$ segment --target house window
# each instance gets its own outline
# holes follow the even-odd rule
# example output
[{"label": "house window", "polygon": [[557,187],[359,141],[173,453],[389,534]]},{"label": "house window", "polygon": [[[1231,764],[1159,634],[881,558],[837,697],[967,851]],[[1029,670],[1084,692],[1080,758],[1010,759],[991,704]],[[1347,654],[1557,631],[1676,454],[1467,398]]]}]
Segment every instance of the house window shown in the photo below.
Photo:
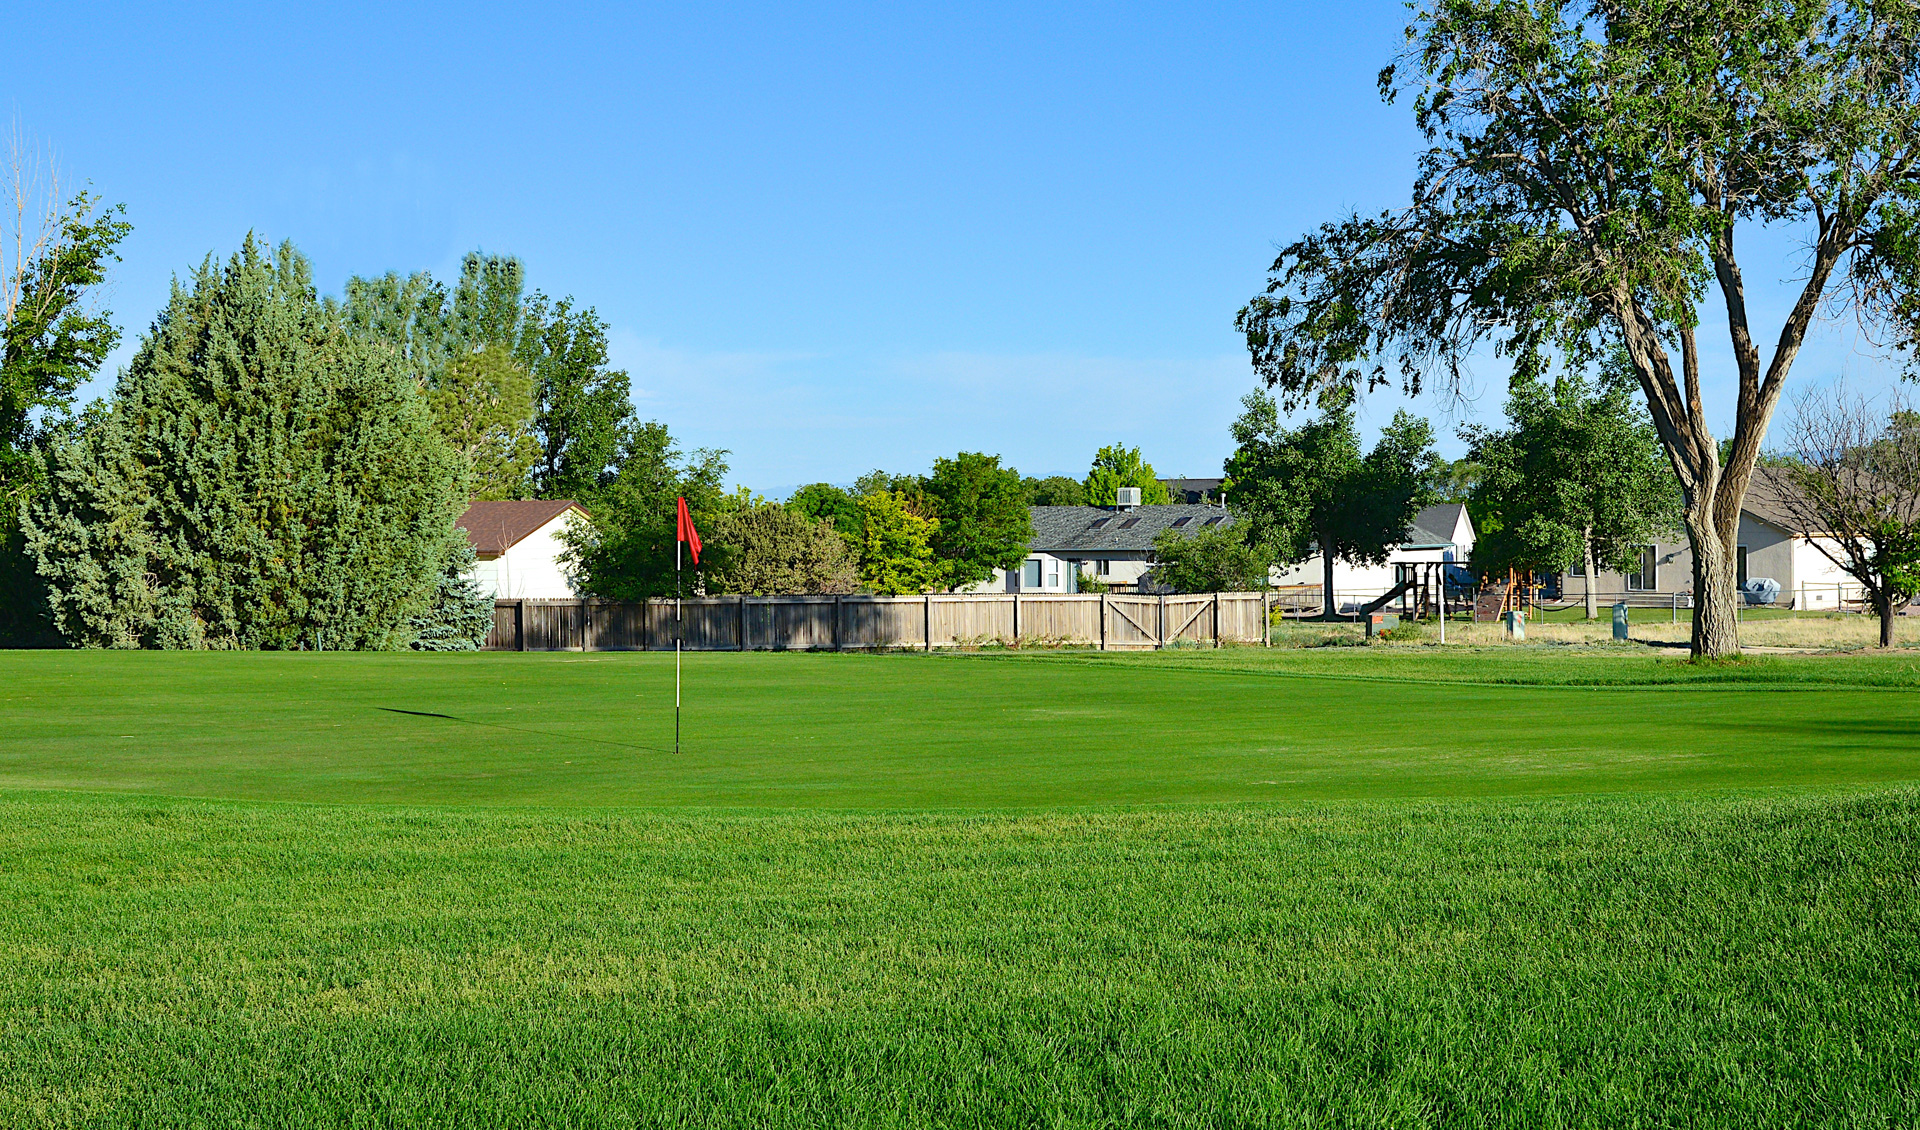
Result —
[{"label": "house window", "polygon": [[1134,527],[1140,522],[1140,518],[1136,517],[1124,520],[1121,524],[1120,529],[1130,529]]},{"label": "house window", "polygon": [[1104,517],[1092,522],[1089,529],[1099,529],[1104,527],[1113,519]]},{"label": "house window", "polygon": [[1184,516],[1175,520],[1171,525],[1176,528],[1183,527],[1192,521],[1192,516]]},{"label": "house window", "polygon": [[1107,577],[1110,573],[1110,560],[1103,559],[1097,561],[1097,575],[1101,577]]},{"label": "house window", "polygon": [[1041,560],[1034,558],[1023,562],[1022,589],[1038,589],[1041,584]]},{"label": "house window", "polygon": [[1576,577],[1585,577],[1584,551],[1582,557],[1576,561],[1571,570],[1570,575]]},{"label": "house window", "polygon": [[1059,560],[1052,559],[1047,562],[1047,589],[1058,589],[1060,585]]},{"label": "house window", "polygon": [[1737,586],[1741,589],[1745,588],[1748,578],[1748,546],[1737,546]]},{"label": "house window", "polygon": [[1223,521],[1222,517],[1215,517],[1209,518],[1202,524],[1207,527],[1211,527],[1219,525]]},{"label": "house window", "polygon": [[1629,591],[1657,591],[1657,561],[1654,547],[1649,545],[1640,548],[1638,569],[1627,576],[1627,587]]}]

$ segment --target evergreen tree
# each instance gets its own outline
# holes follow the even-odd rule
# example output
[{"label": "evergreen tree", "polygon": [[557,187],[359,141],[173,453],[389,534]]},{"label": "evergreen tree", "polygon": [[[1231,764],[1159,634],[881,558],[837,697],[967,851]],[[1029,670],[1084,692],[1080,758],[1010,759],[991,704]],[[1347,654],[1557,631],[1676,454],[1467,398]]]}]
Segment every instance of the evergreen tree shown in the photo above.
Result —
[{"label": "evergreen tree", "polygon": [[1158,480],[1154,468],[1143,460],[1139,449],[1117,444],[1099,448],[1084,484],[1086,505],[1111,506],[1116,504],[1118,487],[1140,487],[1142,505],[1156,505],[1169,503],[1171,498],[1168,488]]},{"label": "evergreen tree", "polygon": [[395,648],[412,643],[414,619],[432,604],[465,499],[459,459],[441,439],[416,382],[391,350],[372,348],[345,330],[335,309],[316,299],[308,263],[287,243],[271,254],[252,237],[222,266],[209,257],[184,286],[179,283],[114,390],[110,407],[48,453],[48,488],[27,514],[27,543],[49,585],[57,630],[73,645],[116,647]]},{"label": "evergreen tree", "polygon": [[446,559],[438,575],[431,605],[411,622],[415,637],[412,644],[413,649],[429,651],[470,651],[479,649],[492,625],[495,600],[480,589],[472,577],[476,555],[469,540],[463,536],[449,541]]}]

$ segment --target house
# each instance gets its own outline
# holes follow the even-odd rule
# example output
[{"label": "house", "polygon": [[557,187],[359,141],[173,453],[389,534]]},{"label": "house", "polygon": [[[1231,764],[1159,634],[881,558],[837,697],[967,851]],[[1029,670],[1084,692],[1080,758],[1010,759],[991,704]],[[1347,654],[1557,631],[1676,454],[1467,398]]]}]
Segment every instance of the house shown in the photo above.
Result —
[{"label": "house", "polygon": [[559,559],[566,547],[561,535],[574,522],[587,519],[587,511],[571,500],[473,501],[459,521],[478,557],[470,576],[483,593],[491,593],[495,599],[571,598],[575,595],[571,575]]},{"label": "house", "polygon": [[[1757,468],[1744,503],[1737,534],[1736,581],[1743,589],[1749,579],[1770,578],[1780,585],[1777,604],[1799,610],[1831,609],[1859,596],[1860,586],[1821,551],[1821,544],[1833,548],[1833,539],[1802,531],[1783,498],[1793,487],[1770,468]],[[1639,549],[1637,570],[1625,574],[1602,568],[1591,581],[1594,592],[1610,601],[1644,595],[1649,601],[1670,600],[1685,608],[1692,595],[1693,571],[1691,548],[1683,532],[1678,530]],[[1560,578],[1563,599],[1584,599],[1590,582],[1581,569]]]},{"label": "house", "polygon": [[1171,502],[1176,503],[1222,505],[1221,488],[1225,480],[1221,478],[1193,478],[1179,477],[1156,480],[1168,489]]},{"label": "house", "polygon": [[1029,508],[1035,534],[1026,559],[1014,571],[995,570],[994,577],[969,591],[1068,593],[1081,591],[1080,580],[1083,573],[1118,589],[1136,589],[1153,562],[1154,537],[1169,529],[1191,532],[1233,524],[1233,517],[1222,507],[1185,503],[1123,507],[1069,506],[1038,506]]},{"label": "house", "polygon": [[[1406,579],[1424,577],[1427,569],[1436,563],[1464,567],[1470,558],[1477,537],[1464,503],[1441,503],[1421,509],[1414,517],[1401,543],[1389,547],[1386,561],[1377,565],[1335,560],[1333,585],[1336,609],[1345,612],[1364,606]],[[1323,560],[1317,553],[1302,563],[1272,570],[1271,578],[1275,587],[1304,586],[1319,589],[1324,583]]]}]

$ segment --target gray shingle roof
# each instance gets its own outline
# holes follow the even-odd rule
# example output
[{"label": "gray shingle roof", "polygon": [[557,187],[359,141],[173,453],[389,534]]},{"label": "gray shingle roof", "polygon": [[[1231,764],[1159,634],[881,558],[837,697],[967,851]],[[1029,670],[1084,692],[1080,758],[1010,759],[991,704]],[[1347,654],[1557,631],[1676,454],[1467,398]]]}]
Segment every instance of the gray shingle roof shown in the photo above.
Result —
[{"label": "gray shingle roof", "polygon": [[1426,507],[1416,514],[1407,532],[1406,539],[1402,544],[1407,547],[1427,547],[1451,545],[1455,544],[1455,532],[1461,513],[1466,509],[1463,503],[1443,503]]},{"label": "gray shingle roof", "polygon": [[1128,511],[1089,506],[1043,506],[1030,508],[1034,528],[1033,551],[1049,553],[1077,551],[1151,551],[1154,539],[1162,530],[1177,529],[1191,533],[1213,526],[1232,525],[1233,517],[1219,507],[1188,504],[1140,506]]}]

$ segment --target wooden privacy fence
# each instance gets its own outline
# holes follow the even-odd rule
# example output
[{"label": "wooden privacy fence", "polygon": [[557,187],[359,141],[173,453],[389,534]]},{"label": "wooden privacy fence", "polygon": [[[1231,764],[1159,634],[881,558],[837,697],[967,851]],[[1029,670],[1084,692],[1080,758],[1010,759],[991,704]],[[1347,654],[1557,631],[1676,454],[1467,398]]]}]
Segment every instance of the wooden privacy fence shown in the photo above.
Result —
[{"label": "wooden privacy fence", "polygon": [[672,650],[677,637],[687,650],[833,650],[954,647],[987,643],[1092,645],[1104,649],[1147,649],[1173,644],[1270,643],[1270,613],[1283,603],[1270,592],[1162,595],[1118,594],[942,594],[919,596],[867,596],[713,597],[684,599],[678,620],[673,599],[626,603],[591,600],[499,600],[484,649],[509,651],[598,650]]}]

